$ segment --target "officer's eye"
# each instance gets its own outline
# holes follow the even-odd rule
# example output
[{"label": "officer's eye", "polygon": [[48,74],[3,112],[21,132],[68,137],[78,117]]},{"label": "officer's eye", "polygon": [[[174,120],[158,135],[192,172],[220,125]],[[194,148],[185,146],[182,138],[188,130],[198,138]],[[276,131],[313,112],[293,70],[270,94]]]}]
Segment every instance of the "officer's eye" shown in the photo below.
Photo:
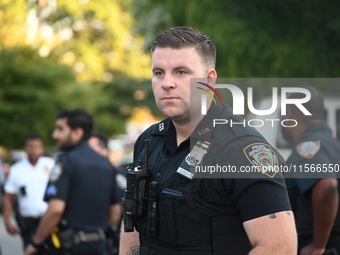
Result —
[{"label": "officer's eye", "polygon": [[156,76],[163,76],[164,74],[164,72],[160,71],[155,71],[154,74]]},{"label": "officer's eye", "polygon": [[183,70],[179,70],[178,73],[179,75],[183,75],[187,73],[187,72]]}]

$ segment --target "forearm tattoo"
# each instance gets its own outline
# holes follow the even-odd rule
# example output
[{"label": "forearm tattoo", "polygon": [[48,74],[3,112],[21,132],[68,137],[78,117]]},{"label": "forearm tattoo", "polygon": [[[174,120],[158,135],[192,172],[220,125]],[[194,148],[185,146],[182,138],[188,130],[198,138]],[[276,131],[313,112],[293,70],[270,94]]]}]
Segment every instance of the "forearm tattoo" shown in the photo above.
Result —
[{"label": "forearm tattoo", "polygon": [[140,253],[140,247],[136,246],[135,247],[131,247],[129,251],[128,251],[126,255],[139,255]]}]

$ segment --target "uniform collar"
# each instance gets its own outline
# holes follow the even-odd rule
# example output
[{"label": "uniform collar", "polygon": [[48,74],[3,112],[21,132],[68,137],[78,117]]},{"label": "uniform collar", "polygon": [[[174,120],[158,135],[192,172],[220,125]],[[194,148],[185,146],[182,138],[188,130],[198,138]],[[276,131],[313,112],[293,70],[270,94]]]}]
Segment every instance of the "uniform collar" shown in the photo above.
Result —
[{"label": "uniform collar", "polygon": [[199,140],[211,141],[214,127],[213,126],[214,119],[219,119],[221,115],[223,109],[223,105],[214,105],[212,103],[207,113],[197,126],[191,135],[191,139],[192,138]]},{"label": "uniform collar", "polygon": [[151,134],[153,135],[157,135],[166,136],[169,131],[171,125],[173,125],[172,121],[168,118],[167,118],[156,124],[155,125],[153,130]]},{"label": "uniform collar", "polygon": [[[214,105],[212,104],[209,109],[207,113],[197,126],[194,131],[190,136],[192,138],[201,140],[210,141],[212,136],[213,128],[213,120],[216,119],[220,118],[223,109],[223,105]],[[156,124],[154,129],[152,133],[152,135],[157,135],[166,136],[169,132],[171,126],[173,126],[173,125],[172,121],[168,118],[167,118]]]},{"label": "uniform collar", "polygon": [[326,123],[317,123],[319,124],[315,124],[311,126],[308,128],[307,129],[304,134],[312,133],[317,131],[324,130],[329,130],[327,131],[331,132],[330,128],[328,127]]},{"label": "uniform collar", "polygon": [[83,146],[88,146],[88,144],[87,140],[82,140],[80,141],[76,144],[68,151],[67,152],[75,150],[76,148],[85,147]]}]

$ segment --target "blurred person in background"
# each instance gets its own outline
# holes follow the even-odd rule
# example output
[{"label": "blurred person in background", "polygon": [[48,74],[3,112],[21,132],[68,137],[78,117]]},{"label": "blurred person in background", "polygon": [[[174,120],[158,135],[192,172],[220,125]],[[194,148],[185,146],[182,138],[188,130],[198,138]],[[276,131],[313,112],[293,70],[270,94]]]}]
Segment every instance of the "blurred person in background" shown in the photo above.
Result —
[{"label": "blurred person in background", "polygon": [[[88,142],[91,148],[109,160],[109,154],[110,152],[108,146],[108,139],[106,135],[100,132],[96,131],[92,133],[92,134]],[[117,218],[117,222],[113,222],[109,227],[106,232],[108,240],[108,243],[110,251],[112,255],[118,254],[119,250],[120,222],[121,224],[121,210],[119,213],[119,218]],[[124,171],[116,167],[112,166],[115,173],[117,185],[119,189],[119,193],[120,199],[123,195],[123,192],[126,188],[126,179]]]},{"label": "blurred person in background", "polygon": [[[24,159],[16,163],[10,168],[10,172],[4,187],[5,194],[3,204],[3,213],[6,229],[8,233],[13,234],[20,233],[25,247],[29,244],[38,225],[47,208],[47,204],[44,200],[44,196],[50,172],[54,165],[54,160],[51,158],[43,156],[44,152],[44,147],[42,139],[36,134],[28,135],[25,141],[24,149],[27,154],[27,159]],[[14,225],[11,219],[11,215],[15,207],[16,201],[18,207],[16,211],[16,218],[18,227]]]},{"label": "blurred person in background", "polygon": [[[101,133],[102,132],[94,131],[89,139],[89,144],[91,148],[92,148],[100,154],[107,158],[109,161],[109,154],[110,152],[108,146],[108,139],[105,134]],[[116,173],[116,179],[118,187],[122,192],[123,196],[123,192],[126,188],[126,182],[125,171],[118,167],[113,166]]]},{"label": "blurred person in background", "polygon": [[[292,171],[286,175],[286,181],[292,208],[296,218],[299,246],[299,254],[303,255],[340,254],[340,220],[338,208],[339,200],[339,193],[338,178],[336,172],[340,165],[340,146],[338,142],[332,135],[330,130],[325,122],[325,114],[323,97],[316,89],[309,87],[304,87],[311,93],[311,97],[309,101],[303,105],[312,115],[304,115],[299,108],[292,104],[287,105],[287,112],[284,118],[295,120],[298,124],[291,123],[282,128],[283,137],[292,144],[292,153],[287,161],[288,165],[298,167],[296,171]],[[292,99],[298,99],[306,97],[301,93],[293,93],[287,98]]]},{"label": "blurred person in background", "polygon": [[45,195],[45,199],[48,203],[48,208],[40,223],[33,240],[26,250],[26,255],[36,254],[37,251],[48,245],[49,253],[64,255],[106,255],[108,252],[104,230],[118,219],[120,208],[120,203],[113,169],[108,160],[97,153],[87,144],[93,130],[93,120],[91,115],[83,110],[77,109],[75,110],[65,110],[58,113],[54,131],[52,135],[62,153],[58,158],[55,167],[52,169]]}]

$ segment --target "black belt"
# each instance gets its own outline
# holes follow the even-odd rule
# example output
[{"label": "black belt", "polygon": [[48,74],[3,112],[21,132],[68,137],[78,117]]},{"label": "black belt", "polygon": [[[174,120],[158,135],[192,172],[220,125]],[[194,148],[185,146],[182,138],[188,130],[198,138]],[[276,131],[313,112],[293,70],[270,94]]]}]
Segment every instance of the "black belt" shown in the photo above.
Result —
[{"label": "black belt", "polygon": [[42,218],[26,217],[22,217],[22,218],[27,226],[27,227],[35,229],[33,228],[36,228],[38,226],[41,219]]},{"label": "black belt", "polygon": [[102,241],[106,239],[106,238],[105,234],[103,230],[99,230],[95,232],[89,232],[79,231],[75,233],[75,244],[93,242]]}]

